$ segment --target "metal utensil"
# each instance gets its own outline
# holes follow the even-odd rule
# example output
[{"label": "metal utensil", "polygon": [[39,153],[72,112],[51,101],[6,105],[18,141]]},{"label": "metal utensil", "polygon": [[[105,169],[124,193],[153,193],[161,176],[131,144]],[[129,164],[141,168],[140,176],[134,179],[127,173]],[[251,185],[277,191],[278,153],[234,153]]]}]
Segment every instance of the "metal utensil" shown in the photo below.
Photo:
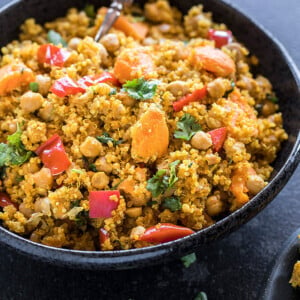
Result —
[{"label": "metal utensil", "polygon": [[132,4],[134,0],[113,0],[108,10],[104,20],[98,31],[94,38],[97,43],[109,30],[113,25],[117,19],[120,15],[125,5],[128,6]]}]

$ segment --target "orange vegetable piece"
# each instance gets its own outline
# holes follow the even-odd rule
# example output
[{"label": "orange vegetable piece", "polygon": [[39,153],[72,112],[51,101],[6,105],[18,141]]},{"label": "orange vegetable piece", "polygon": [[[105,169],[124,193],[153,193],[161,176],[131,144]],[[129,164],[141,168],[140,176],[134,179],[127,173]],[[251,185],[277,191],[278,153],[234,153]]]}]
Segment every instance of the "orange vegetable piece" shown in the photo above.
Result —
[{"label": "orange vegetable piece", "polygon": [[[143,40],[146,36],[149,30],[148,26],[144,23],[140,22],[131,22],[126,16],[120,15],[114,24],[113,27],[118,30],[122,31],[125,35],[130,36],[137,40]],[[105,14],[107,12],[107,8],[103,7],[99,10],[100,15],[101,14]]]},{"label": "orange vegetable piece", "polygon": [[138,162],[144,162],[153,161],[162,156],[167,152],[169,141],[169,131],[166,122],[164,113],[160,109],[154,105],[151,105],[149,109],[142,115],[137,123],[133,126],[131,131],[132,143],[131,153],[133,158]]},{"label": "orange vegetable piece", "polygon": [[125,83],[127,81],[139,78],[151,79],[156,77],[155,66],[152,57],[147,53],[143,47],[139,47],[141,48],[127,49],[120,53],[116,60],[114,68],[114,75],[121,83]]},{"label": "orange vegetable piece", "polygon": [[15,89],[34,81],[35,77],[31,69],[30,69],[25,65],[22,63],[13,63],[6,65],[0,69],[0,95],[3,95]]},{"label": "orange vegetable piece", "polygon": [[233,173],[233,175],[231,181],[232,181],[230,189],[233,194],[235,197],[231,210],[233,210],[237,209],[241,207],[249,201],[248,190],[246,184],[248,176],[256,174],[255,170],[251,167],[247,166],[243,166],[241,167],[236,169]]},{"label": "orange vegetable piece", "polygon": [[217,76],[226,77],[234,73],[235,73],[236,69],[234,61],[225,53],[221,49],[216,49],[210,46],[206,46],[204,47],[199,47],[193,50],[190,59],[191,63],[197,67],[205,69],[205,70],[213,73]]}]

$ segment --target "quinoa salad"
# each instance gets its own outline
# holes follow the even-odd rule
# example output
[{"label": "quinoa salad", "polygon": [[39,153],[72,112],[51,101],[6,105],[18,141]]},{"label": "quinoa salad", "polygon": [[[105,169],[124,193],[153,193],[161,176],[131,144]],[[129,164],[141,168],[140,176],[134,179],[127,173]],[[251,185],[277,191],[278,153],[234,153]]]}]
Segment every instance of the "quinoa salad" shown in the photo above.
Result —
[{"label": "quinoa salad", "polygon": [[1,49],[0,66],[0,218],[3,227],[32,241],[49,246],[69,249],[105,251],[146,247],[182,238],[211,225],[247,203],[266,186],[273,169],[271,165],[287,135],[283,127],[277,98],[268,79],[251,73],[251,67],[260,63],[224,24],[214,23],[211,12],[206,12],[202,5],[194,6],[184,15],[167,1],[160,0],[147,2],[144,7],[134,6],[126,9],[108,33],[97,43],[93,39],[104,18],[107,8],[88,5],[82,10],[71,8],[65,17],[40,25],[30,18],[21,26],[19,38]]}]

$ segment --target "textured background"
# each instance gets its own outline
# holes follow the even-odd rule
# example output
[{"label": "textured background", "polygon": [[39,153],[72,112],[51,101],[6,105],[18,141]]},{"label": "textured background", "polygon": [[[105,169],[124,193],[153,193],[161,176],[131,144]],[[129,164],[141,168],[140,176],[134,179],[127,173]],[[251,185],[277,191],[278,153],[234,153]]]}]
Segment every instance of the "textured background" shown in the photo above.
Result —
[{"label": "textured background", "polygon": [[[0,299],[151,299],[193,299],[199,291],[205,291],[210,299],[259,299],[273,264],[284,242],[293,231],[300,226],[300,202],[298,198],[300,193],[299,167],[292,178],[284,189],[268,207],[254,219],[227,238],[201,250],[197,255],[197,262],[187,269],[178,261],[162,265],[136,270],[109,272],[86,272],[50,266],[32,260],[0,246]],[[226,0],[235,6],[268,29],[287,49],[296,63],[300,68],[300,40],[299,36],[300,28],[300,7],[299,0],[250,0]],[[0,6],[9,1],[0,0]]]}]

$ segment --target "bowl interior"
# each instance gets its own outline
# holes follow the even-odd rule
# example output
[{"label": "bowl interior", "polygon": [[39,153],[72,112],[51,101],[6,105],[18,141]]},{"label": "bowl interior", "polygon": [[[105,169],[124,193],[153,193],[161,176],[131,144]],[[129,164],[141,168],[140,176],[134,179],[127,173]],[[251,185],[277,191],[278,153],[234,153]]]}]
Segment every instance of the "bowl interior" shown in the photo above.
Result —
[{"label": "bowl interior", "polygon": [[[219,0],[187,0],[183,1],[175,0],[170,3],[176,6],[184,13],[192,6],[200,3],[204,4],[205,10],[212,11],[215,21],[227,24],[239,41],[245,44],[249,50],[259,58],[260,64],[254,72],[263,75],[270,79],[280,100],[280,109],[283,115],[284,126],[289,135],[289,139],[282,144],[282,149],[273,165],[274,170],[270,184],[244,207],[213,225],[191,236],[172,242],[147,248],[122,251],[94,252],[86,252],[51,248],[28,241],[0,227],[0,242],[22,252],[47,261],[63,265],[68,265],[74,267],[104,269],[119,269],[146,265],[173,256],[180,256],[199,248],[204,243],[210,242],[224,236],[246,222],[255,215],[271,201],[284,185],[293,172],[300,158],[299,151],[300,106],[299,77],[297,69],[286,52],[273,37],[259,26],[229,5]],[[78,0],[53,1],[37,0],[30,0],[24,1],[18,0],[10,2],[0,9],[0,28],[5,28],[0,35],[0,46],[2,47],[12,40],[18,37],[19,27],[26,18],[34,17],[39,24],[52,20],[57,17],[65,15],[68,8],[73,7],[83,8],[86,2]],[[108,5],[109,1],[88,1],[97,7]],[[146,1],[135,1],[141,3]]]}]

